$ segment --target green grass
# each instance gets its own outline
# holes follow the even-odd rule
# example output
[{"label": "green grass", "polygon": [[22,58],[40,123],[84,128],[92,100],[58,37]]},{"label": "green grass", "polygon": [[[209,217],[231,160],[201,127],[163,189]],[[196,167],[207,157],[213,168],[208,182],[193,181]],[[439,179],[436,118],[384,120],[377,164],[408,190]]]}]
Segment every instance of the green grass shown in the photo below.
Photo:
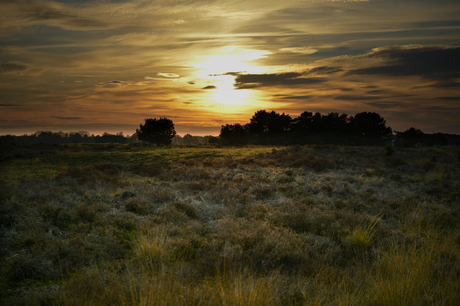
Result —
[{"label": "green grass", "polygon": [[460,151],[457,147],[397,149],[388,157],[382,147],[302,146],[281,148],[263,147],[231,148],[203,147],[180,147],[164,148],[118,145],[69,146],[16,146],[3,151],[0,187],[0,303],[6,305],[374,305],[459,305],[460,299]]},{"label": "green grass", "polygon": [[17,181],[21,178],[44,177],[52,177],[61,172],[63,167],[89,167],[100,164],[107,163],[117,164],[127,166],[137,164],[146,164],[154,162],[175,162],[180,160],[199,159],[209,158],[214,159],[237,158],[254,156],[271,151],[273,147],[240,147],[224,148],[192,146],[188,147],[164,147],[121,145],[95,145],[82,144],[78,145],[67,145],[62,149],[57,149],[53,150],[52,147],[45,152],[33,152],[28,154],[27,150],[31,146],[26,146],[20,147],[27,152],[20,153],[25,156],[6,160],[1,167],[0,180],[7,181]]}]

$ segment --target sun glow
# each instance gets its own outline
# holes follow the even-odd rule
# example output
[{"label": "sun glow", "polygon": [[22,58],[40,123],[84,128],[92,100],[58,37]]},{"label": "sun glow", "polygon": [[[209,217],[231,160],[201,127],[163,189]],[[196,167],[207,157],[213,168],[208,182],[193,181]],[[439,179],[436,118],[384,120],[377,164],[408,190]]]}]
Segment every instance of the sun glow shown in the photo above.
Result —
[{"label": "sun glow", "polygon": [[234,81],[234,77],[230,75],[222,75],[220,76],[215,76],[218,80],[214,83],[216,87],[211,95],[212,99],[216,102],[221,104],[234,105],[238,105],[247,103],[251,95],[250,91],[243,90],[239,90],[235,89],[233,85]]},{"label": "sun glow", "polygon": [[250,99],[253,95],[252,91],[246,90],[239,90],[234,88],[236,73],[263,73],[266,68],[253,65],[249,62],[265,57],[269,53],[264,51],[235,51],[236,47],[229,47],[221,52],[226,54],[216,55],[206,58],[206,60],[193,65],[197,70],[196,75],[204,80],[207,86],[212,86],[215,88],[209,90],[211,99],[217,103],[228,105],[238,105],[251,103]]}]

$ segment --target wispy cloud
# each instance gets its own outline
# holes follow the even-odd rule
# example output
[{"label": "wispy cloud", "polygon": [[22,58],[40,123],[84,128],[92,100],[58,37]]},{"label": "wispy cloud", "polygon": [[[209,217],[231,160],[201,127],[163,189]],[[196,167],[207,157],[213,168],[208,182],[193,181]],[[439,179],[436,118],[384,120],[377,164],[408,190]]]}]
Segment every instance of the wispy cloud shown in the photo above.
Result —
[{"label": "wispy cloud", "polygon": [[180,75],[173,73],[165,73],[159,72],[161,73],[157,73],[158,76],[168,78],[179,78],[180,76]]},{"label": "wispy cloud", "polygon": [[84,118],[81,117],[71,117],[55,116],[51,116],[51,118],[54,118],[62,120],[79,120]]},{"label": "wispy cloud", "polygon": [[5,73],[12,73],[24,71],[28,70],[30,68],[28,65],[20,63],[14,62],[9,62],[0,65],[0,72]]}]

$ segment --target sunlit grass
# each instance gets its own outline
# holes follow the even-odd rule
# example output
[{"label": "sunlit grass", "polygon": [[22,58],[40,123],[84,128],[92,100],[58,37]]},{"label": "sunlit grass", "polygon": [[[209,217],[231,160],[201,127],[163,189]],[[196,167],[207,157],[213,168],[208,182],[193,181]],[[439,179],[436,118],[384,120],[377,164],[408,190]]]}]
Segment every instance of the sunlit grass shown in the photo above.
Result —
[{"label": "sunlit grass", "polygon": [[23,177],[27,178],[38,177],[52,177],[70,167],[89,167],[95,165],[106,163],[111,163],[125,165],[148,163],[160,161],[169,162],[173,162],[181,160],[209,158],[215,159],[236,158],[254,156],[271,151],[274,147],[239,147],[227,148],[205,147],[138,147],[127,145],[117,145],[109,150],[104,150],[105,145],[70,145],[64,150],[59,150],[43,153],[33,153],[32,157],[28,156],[26,151],[18,158],[10,159],[3,163],[0,175],[0,180],[7,181],[17,181]]},{"label": "sunlit grass", "polygon": [[437,148],[438,159],[431,165],[432,150],[419,149],[396,151],[390,156],[384,156],[384,148],[324,146],[273,148],[266,147],[228,148],[179,147],[165,148],[116,146],[112,147],[72,147],[43,154],[23,154],[6,160],[8,165],[0,191],[1,242],[0,303],[7,305],[374,305],[458,305],[460,301],[460,254],[459,161],[459,151],[454,148]]}]

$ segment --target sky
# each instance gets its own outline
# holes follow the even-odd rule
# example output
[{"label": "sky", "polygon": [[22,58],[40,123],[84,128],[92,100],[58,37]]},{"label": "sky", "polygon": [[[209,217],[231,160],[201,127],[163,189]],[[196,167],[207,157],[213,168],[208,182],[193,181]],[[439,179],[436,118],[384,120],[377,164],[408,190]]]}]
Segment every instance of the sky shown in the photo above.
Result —
[{"label": "sky", "polygon": [[46,130],[67,132],[86,131],[96,134],[121,132],[131,136],[146,118],[167,118],[173,120],[178,135],[218,135],[222,124],[247,123],[255,112],[262,109],[287,114],[294,118],[305,111],[326,113],[337,112],[352,115],[361,112],[377,112],[396,132],[415,127],[427,133],[438,132],[460,134],[460,2],[456,0],[372,0],[365,1],[315,0],[113,0],[0,0],[0,135],[23,135]]}]

